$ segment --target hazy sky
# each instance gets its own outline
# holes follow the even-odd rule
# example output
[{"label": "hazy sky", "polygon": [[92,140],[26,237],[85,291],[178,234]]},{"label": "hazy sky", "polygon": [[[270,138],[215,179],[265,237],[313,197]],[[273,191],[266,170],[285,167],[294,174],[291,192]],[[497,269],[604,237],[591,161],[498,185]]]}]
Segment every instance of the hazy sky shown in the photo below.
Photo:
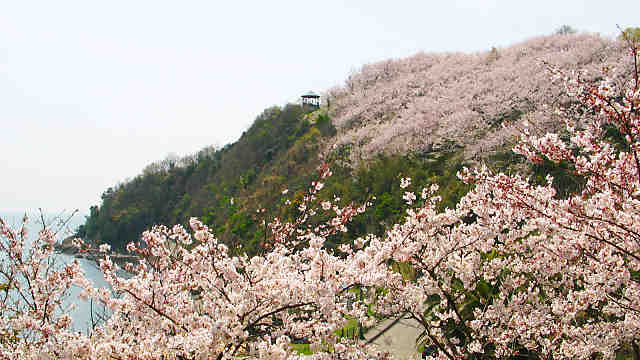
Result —
[{"label": "hazy sky", "polygon": [[236,140],[264,108],[294,100],[308,90],[320,92],[342,83],[348,74],[368,62],[408,56],[420,51],[477,51],[506,46],[540,34],[549,34],[565,23],[583,31],[615,36],[617,26],[639,26],[640,1],[567,1],[472,0],[450,1],[238,1],[88,1],[20,1],[0,0],[0,211],[16,211],[41,207],[48,211],[76,208],[86,214],[90,205],[99,204],[101,193],[108,187],[139,174],[146,165],[171,153],[189,154],[209,145],[222,145]]}]

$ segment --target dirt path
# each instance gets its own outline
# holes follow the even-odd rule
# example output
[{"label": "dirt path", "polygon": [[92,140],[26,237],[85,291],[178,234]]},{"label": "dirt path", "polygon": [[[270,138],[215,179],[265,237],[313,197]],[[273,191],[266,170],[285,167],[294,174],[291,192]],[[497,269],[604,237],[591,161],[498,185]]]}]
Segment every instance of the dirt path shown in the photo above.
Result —
[{"label": "dirt path", "polygon": [[416,348],[416,340],[418,336],[422,331],[420,327],[416,321],[412,319],[402,319],[396,322],[396,319],[388,319],[378,324],[376,328],[369,330],[364,336],[368,340],[373,338],[380,334],[383,330],[392,325],[389,329],[374,340],[373,343],[377,345],[380,350],[387,351],[394,356],[395,359],[415,359],[418,354]]}]

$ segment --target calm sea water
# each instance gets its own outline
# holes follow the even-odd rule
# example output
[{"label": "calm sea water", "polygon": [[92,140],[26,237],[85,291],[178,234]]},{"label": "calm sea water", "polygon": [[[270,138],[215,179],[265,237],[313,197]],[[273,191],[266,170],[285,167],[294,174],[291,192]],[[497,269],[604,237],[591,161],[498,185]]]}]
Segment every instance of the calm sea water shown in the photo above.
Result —
[{"label": "calm sea water", "polygon": [[[93,308],[95,316],[94,320],[98,318],[97,314],[102,314],[103,310],[99,305],[94,302],[93,307],[90,302],[79,299],[77,295],[81,292],[79,288],[73,287],[70,292],[66,305],[75,304],[75,308],[71,313],[73,320],[73,326],[75,330],[85,332],[89,329],[91,322],[91,309]],[[110,288],[104,279],[96,263],[85,259],[76,258],[72,256],[64,254],[56,254],[56,261],[60,264],[70,263],[77,260],[85,272],[87,278],[93,281],[94,287],[98,288],[105,287]],[[36,237],[38,232],[42,227],[40,217],[36,212],[28,214],[30,219],[28,227],[31,240]],[[24,213],[0,213],[0,217],[8,224],[15,227],[19,226]],[[68,233],[84,222],[84,216],[76,215],[67,223],[67,232],[63,231],[60,232],[60,240],[68,235]],[[57,214],[55,215],[45,215],[45,222],[49,227],[58,225],[52,220]]]},{"label": "calm sea water", "polygon": [[[94,320],[97,320],[99,315],[103,313],[104,309],[95,302],[92,304],[88,301],[81,300],[78,296],[80,292],[79,288],[73,287],[67,302],[75,304],[75,308],[70,314],[73,320],[73,326],[75,330],[85,332],[91,327],[91,311],[94,310]],[[94,287],[99,288],[105,287],[110,288],[104,279],[100,270],[95,262],[90,261],[83,259],[77,259],[84,270],[87,278],[93,281]],[[58,254],[57,256],[60,261],[64,263],[72,262],[75,258],[65,254]]]}]

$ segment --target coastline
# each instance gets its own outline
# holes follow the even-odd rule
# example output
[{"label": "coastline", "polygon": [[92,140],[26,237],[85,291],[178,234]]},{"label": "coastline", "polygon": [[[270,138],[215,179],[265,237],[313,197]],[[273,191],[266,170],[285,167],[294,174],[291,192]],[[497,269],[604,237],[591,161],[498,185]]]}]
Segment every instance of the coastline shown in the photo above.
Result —
[{"label": "coastline", "polygon": [[78,238],[74,236],[70,236],[54,246],[55,253],[60,254],[64,254],[72,257],[89,261],[99,265],[99,260],[103,258],[107,254],[111,259],[112,261],[122,267],[125,263],[129,262],[136,263],[139,259],[138,255],[124,254],[112,251],[105,253],[99,252],[96,248],[85,252],[80,252],[73,244],[73,239]]}]

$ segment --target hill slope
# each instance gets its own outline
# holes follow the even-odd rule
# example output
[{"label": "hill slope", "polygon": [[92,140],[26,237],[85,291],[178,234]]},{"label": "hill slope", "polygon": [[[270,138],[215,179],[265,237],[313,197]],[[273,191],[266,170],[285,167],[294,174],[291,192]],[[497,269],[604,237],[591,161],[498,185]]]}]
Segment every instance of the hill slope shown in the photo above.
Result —
[{"label": "hill slope", "polygon": [[[622,44],[593,35],[555,36],[533,39],[511,47],[472,54],[419,54],[406,59],[390,60],[364,66],[359,72],[352,74],[343,86],[331,90],[327,95],[329,107],[306,117],[298,105],[269,108],[263,112],[237,142],[220,149],[204,149],[196,155],[180,159],[168,159],[152,164],[132,180],[104,191],[102,205],[93,207],[85,225],[79,228],[78,234],[97,242],[106,242],[121,250],[144,230],[155,224],[185,223],[191,216],[199,217],[213,229],[217,236],[239,251],[259,252],[263,241],[268,235],[262,219],[294,217],[305,188],[314,176],[314,170],[322,159],[331,162],[334,174],[320,196],[340,195],[342,202],[363,202],[377,196],[372,207],[350,226],[350,238],[338,235],[331,240],[333,244],[351,240],[358,235],[380,231],[403,214],[399,184],[400,176],[411,176],[415,183],[436,182],[440,184],[446,205],[453,205],[466,188],[454,179],[456,172],[464,162],[490,161],[502,168],[514,160],[507,151],[524,119],[540,131],[558,128],[562,121],[551,112],[556,106],[570,106],[560,81],[551,81],[543,60],[567,71],[577,68],[593,70],[596,77],[604,63],[614,67],[613,73],[628,71],[630,60]],[[285,188],[289,191],[286,198],[281,194]]]},{"label": "hill slope", "polygon": [[507,48],[472,54],[454,53],[439,54],[421,53],[405,59],[385,61],[364,66],[361,71],[350,76],[345,85],[329,92],[334,123],[338,130],[337,145],[353,147],[352,160],[369,159],[373,154],[422,152],[444,148],[455,144],[465,148],[465,156],[470,159],[489,150],[499,149],[517,134],[519,120],[526,119],[543,131],[557,127],[557,119],[550,115],[554,106],[567,101],[561,81],[552,82],[544,61],[567,72],[573,69],[587,69],[597,76],[605,63],[622,71],[631,71],[631,60],[623,43],[602,38],[596,35],[559,35],[538,37]]}]

